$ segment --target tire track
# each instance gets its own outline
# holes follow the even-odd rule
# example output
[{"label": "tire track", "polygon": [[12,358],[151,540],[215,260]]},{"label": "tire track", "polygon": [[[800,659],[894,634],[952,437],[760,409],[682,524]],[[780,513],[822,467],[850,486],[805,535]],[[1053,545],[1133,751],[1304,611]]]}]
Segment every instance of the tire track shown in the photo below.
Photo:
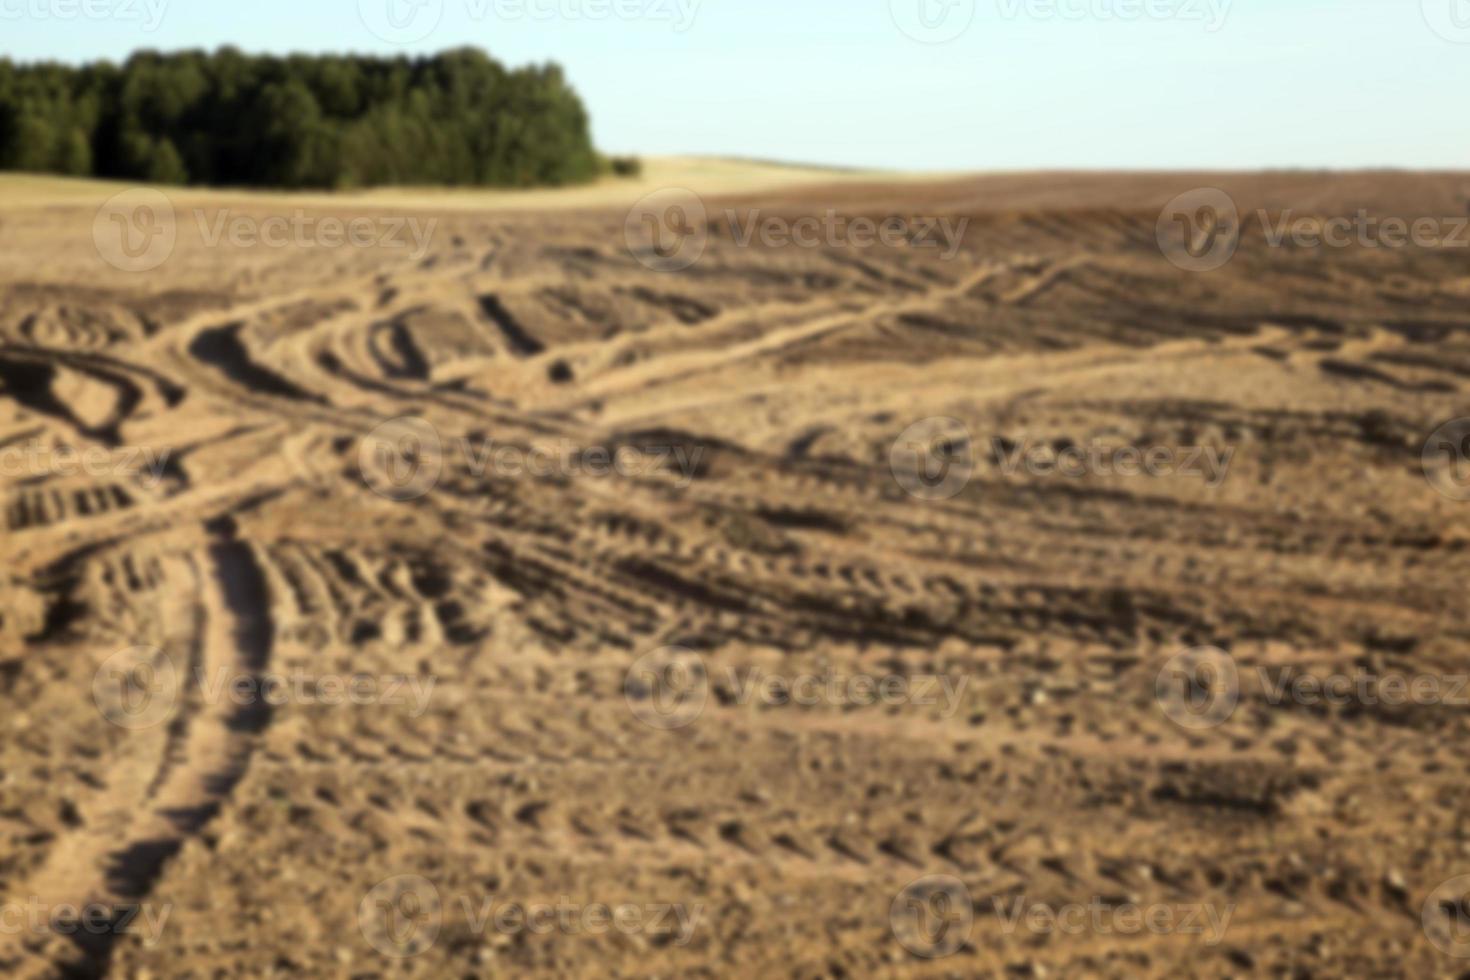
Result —
[{"label": "tire track", "polygon": [[[251,678],[258,691],[271,657],[274,630],[266,581],[251,545],[240,537],[233,519],[227,515],[207,521],[203,568],[196,567],[193,643],[186,663],[174,662],[181,675],[167,733],[157,757],[157,769],[145,778],[142,771],[115,772],[99,797],[86,802],[88,812],[123,824],[115,833],[106,826],[85,825],[53,849],[51,859],[25,891],[43,899],[46,908],[100,906],[119,911],[146,900],[169,861],[218,814],[244,776],[259,737],[271,721],[272,707],[259,697],[240,704],[226,696],[237,678]],[[24,955],[19,962],[0,950],[0,963],[22,971],[20,976],[48,976],[57,971],[78,978],[107,977],[120,929],[96,933],[77,932],[69,956],[46,966]]]}]

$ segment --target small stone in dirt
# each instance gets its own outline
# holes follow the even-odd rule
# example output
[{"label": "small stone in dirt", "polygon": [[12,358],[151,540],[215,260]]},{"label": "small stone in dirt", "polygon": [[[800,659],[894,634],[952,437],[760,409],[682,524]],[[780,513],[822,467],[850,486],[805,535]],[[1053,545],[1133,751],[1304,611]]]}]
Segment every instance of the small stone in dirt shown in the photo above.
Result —
[{"label": "small stone in dirt", "polygon": [[1247,970],[1252,970],[1255,966],[1255,961],[1253,956],[1248,952],[1242,949],[1237,948],[1233,948],[1227,951],[1227,957],[1234,965]]}]

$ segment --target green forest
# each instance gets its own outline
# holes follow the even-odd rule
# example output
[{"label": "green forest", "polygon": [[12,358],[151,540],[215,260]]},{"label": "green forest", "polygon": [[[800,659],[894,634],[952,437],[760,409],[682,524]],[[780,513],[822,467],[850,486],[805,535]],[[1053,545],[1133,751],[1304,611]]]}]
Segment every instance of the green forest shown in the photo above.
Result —
[{"label": "green forest", "polygon": [[604,165],[592,147],[587,112],[557,65],[507,69],[480,50],[465,48],[428,57],[254,56],[226,47],[216,52],[137,53],[120,66],[103,62],[78,67],[56,64],[18,65],[0,58],[0,169],[178,184],[286,188],[351,188],[393,184],[514,186],[564,185],[593,179]]}]

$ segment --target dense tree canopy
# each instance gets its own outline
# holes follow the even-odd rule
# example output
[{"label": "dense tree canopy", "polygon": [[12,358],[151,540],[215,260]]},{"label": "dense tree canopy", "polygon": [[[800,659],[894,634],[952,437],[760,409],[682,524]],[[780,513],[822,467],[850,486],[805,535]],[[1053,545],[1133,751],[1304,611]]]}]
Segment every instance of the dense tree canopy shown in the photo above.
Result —
[{"label": "dense tree canopy", "polygon": [[78,68],[53,64],[17,65],[0,58],[0,168],[183,184],[321,188],[406,184],[533,186],[573,183],[594,177],[599,166],[583,104],[555,65],[508,70],[479,50],[463,49],[419,59],[346,56],[254,57],[228,47],[215,52],[137,53],[121,67],[99,62]]}]

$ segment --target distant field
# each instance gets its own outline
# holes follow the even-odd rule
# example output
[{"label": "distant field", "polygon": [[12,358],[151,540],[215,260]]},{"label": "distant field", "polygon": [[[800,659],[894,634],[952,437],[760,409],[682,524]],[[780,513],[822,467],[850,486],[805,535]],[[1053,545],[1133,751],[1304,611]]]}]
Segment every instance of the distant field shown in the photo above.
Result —
[{"label": "distant field", "polygon": [[[1063,209],[1157,210],[1174,194],[1191,187],[1216,186],[1228,190],[1243,210],[1291,208],[1300,213],[1351,214],[1361,207],[1391,213],[1465,214],[1470,206],[1470,174],[1451,172],[1405,174],[1388,171],[1183,172],[1174,174],[1122,171],[997,172],[968,174],[910,173],[713,157],[645,157],[642,175],[634,178],[605,177],[584,186],[535,189],[396,187],[340,192],[288,192],[225,188],[160,187],[175,204],[214,208],[235,204],[268,211],[282,205],[341,210],[386,209],[443,212],[573,210],[627,207],[645,195],[664,188],[684,188],[705,197],[724,197],[767,209],[812,207],[816,203],[846,210],[923,207],[935,213],[1025,213]],[[9,210],[60,205],[98,205],[114,194],[143,184],[0,172],[0,205]]]},{"label": "distant field", "polygon": [[[338,193],[312,192],[289,193],[248,190],[172,187],[162,188],[174,201],[220,203],[223,199],[239,197],[261,205],[279,201],[310,205],[350,205],[356,203],[398,208],[468,209],[483,208],[519,210],[549,208],[587,208],[630,204],[642,195],[664,187],[681,186],[701,194],[737,194],[788,186],[881,179],[894,180],[896,175],[881,172],[717,158],[668,157],[645,159],[642,176],[635,178],[605,177],[590,185],[555,189],[413,188],[384,188]],[[6,208],[99,202],[136,183],[79,179],[40,175],[0,173],[0,200]]]}]

